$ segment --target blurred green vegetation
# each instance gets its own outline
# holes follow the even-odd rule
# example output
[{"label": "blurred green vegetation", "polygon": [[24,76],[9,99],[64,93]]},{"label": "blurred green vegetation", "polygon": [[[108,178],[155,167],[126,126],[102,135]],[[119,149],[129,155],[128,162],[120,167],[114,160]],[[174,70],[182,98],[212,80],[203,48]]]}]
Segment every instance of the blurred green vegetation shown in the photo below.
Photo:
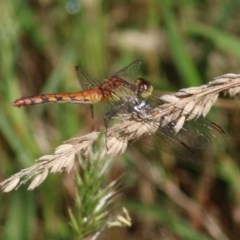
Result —
[{"label": "blurred green vegetation", "polygon": [[[171,0],[127,1],[80,0],[58,1],[51,0],[27,1],[0,1],[1,16],[0,29],[0,147],[1,170],[0,175],[2,180],[21,169],[31,165],[37,157],[52,152],[62,141],[102,127],[103,111],[93,120],[88,107],[77,105],[61,105],[48,104],[16,109],[11,106],[12,101],[22,96],[40,93],[76,91],[80,88],[73,68],[77,64],[82,65],[89,74],[100,79],[117,70],[138,58],[145,62],[141,75],[152,81],[155,87],[156,93],[178,90],[180,88],[203,84],[217,76],[229,72],[239,73],[240,41],[239,1],[206,1],[189,0],[175,1]],[[239,181],[240,139],[239,135],[240,123],[239,110],[231,108],[234,100],[228,100],[224,108],[219,105],[211,119],[223,127],[228,134],[227,149],[219,149],[218,153],[208,156],[199,164],[178,161],[159,152],[151,153],[138,152],[138,146],[117,160],[112,175],[118,175],[124,172],[128,188],[121,193],[125,200],[133,217],[133,227],[129,229],[121,229],[116,238],[110,230],[103,239],[142,239],[240,239],[240,194]],[[18,191],[7,194],[1,194],[0,203],[1,226],[0,239],[74,239],[69,224],[67,210],[73,203],[74,189],[71,183],[73,175],[63,174],[59,176],[50,176],[35,192],[28,192],[23,186]],[[157,185],[140,170],[144,161],[151,161],[158,159],[155,168],[162,173],[162,182]],[[222,232],[218,234],[214,224],[207,229],[204,224],[204,210],[210,215]],[[186,199],[200,207],[200,211],[188,211]],[[182,193],[185,197],[183,202],[177,201]],[[175,188],[168,189],[169,180]]]}]

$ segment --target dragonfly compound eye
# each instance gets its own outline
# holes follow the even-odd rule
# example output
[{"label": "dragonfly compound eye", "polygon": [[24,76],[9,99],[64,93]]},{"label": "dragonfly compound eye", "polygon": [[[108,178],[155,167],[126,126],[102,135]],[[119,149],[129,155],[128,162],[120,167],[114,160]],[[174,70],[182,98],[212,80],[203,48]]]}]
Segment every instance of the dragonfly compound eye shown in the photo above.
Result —
[{"label": "dragonfly compound eye", "polygon": [[153,87],[151,83],[148,81],[142,78],[138,78],[135,82],[137,88],[138,94],[141,98],[146,99],[151,95],[153,91]]}]

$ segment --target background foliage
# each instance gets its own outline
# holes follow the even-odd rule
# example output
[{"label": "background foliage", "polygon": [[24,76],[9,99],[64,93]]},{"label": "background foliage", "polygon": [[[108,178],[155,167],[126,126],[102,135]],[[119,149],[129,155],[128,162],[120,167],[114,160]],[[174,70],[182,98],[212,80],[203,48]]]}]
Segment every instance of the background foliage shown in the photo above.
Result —
[{"label": "background foliage", "polygon": [[[18,97],[40,93],[75,91],[80,88],[74,70],[76,64],[82,65],[91,75],[101,79],[138,58],[142,59],[144,66],[140,74],[153,82],[157,94],[182,88],[202,84],[221,74],[239,71],[240,48],[239,29],[239,1],[201,1],[193,0],[171,1],[167,0],[95,1],[82,0],[56,1],[52,0],[26,1],[0,1],[1,16],[0,31],[0,153],[1,165],[0,176],[2,180],[17,171],[31,165],[37,157],[53,151],[55,147],[65,140],[102,127],[103,111],[97,111],[96,117],[92,120],[89,107],[77,105],[41,105],[19,109],[13,108],[10,103]],[[112,179],[125,172],[124,182],[127,186],[122,192],[121,197],[125,202],[133,219],[133,227],[129,229],[118,229],[107,232],[103,239],[153,239],[239,239],[240,235],[239,147],[239,115],[237,100],[222,100],[213,112],[211,119],[223,127],[228,135],[227,144],[204,158],[200,164],[186,161],[180,161],[161,152],[157,145],[154,152],[144,151],[143,145],[135,145],[128,153],[116,160],[112,170]],[[69,239],[74,237],[68,224],[68,208],[74,201],[73,174],[57,176],[51,176],[35,192],[27,192],[24,186],[15,192],[0,195],[1,239]],[[144,162],[153,162],[155,169],[164,173],[161,183],[154,182],[144,174],[145,167]],[[222,234],[218,235],[211,233],[211,223],[208,232],[204,227],[204,210],[216,220],[212,226],[213,232],[217,224]]]}]

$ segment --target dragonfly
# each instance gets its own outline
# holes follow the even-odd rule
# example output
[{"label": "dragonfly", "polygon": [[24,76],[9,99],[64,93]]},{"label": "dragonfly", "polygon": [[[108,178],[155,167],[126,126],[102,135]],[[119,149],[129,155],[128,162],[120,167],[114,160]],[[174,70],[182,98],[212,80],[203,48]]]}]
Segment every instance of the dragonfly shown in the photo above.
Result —
[{"label": "dragonfly", "polygon": [[[138,117],[138,121],[142,121],[145,125],[148,124],[148,120],[144,117],[145,113],[149,113],[154,109],[154,105],[150,103],[150,98],[157,100],[153,93],[153,87],[150,82],[142,78],[136,78],[133,82],[131,77],[139,71],[141,64],[141,60],[136,60],[102,81],[94,78],[87,74],[81,67],[77,66],[75,67],[78,78],[83,89],[82,91],[67,93],[54,93],[23,97],[14,101],[12,106],[19,107],[44,103],[61,103],[94,104],[107,101],[114,103],[113,107],[104,115],[104,122],[107,130],[108,121],[114,116],[121,111],[132,113]],[[175,153],[184,158],[196,158],[196,154],[201,150],[206,148],[213,142],[224,134],[224,131],[216,124],[206,119],[202,119],[194,122],[187,122],[177,134],[175,128],[178,122],[172,121],[166,121],[169,123],[163,127],[161,126],[161,122],[166,120],[169,116],[164,116],[164,119],[155,120],[154,122],[149,121],[149,129],[155,127],[160,148],[166,152],[171,152],[173,148]]]},{"label": "dragonfly", "polygon": [[139,70],[141,64],[141,60],[136,60],[117,72],[111,75],[107,78],[102,81],[97,80],[86,73],[81,67],[77,66],[75,67],[76,71],[80,84],[83,89],[84,90],[76,92],[68,93],[54,93],[23,97],[18,99],[13,102],[13,106],[18,107],[26,106],[30,105],[46,103],[66,103],[89,104],[96,104],[96,103],[109,101],[115,103],[115,105],[105,116],[105,122],[109,121],[115,114],[121,110],[126,108],[139,112],[140,108],[144,107],[146,99],[152,94],[153,88],[152,84],[148,81],[142,78],[137,78],[133,83],[129,79],[129,75],[133,74]]}]

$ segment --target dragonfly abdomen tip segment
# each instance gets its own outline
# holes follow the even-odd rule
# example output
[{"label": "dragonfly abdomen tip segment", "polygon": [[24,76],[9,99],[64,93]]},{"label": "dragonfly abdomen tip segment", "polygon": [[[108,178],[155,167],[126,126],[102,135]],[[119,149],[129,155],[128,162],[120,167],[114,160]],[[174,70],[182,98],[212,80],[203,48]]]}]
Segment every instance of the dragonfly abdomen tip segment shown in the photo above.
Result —
[{"label": "dragonfly abdomen tip segment", "polygon": [[36,96],[25,97],[18,99],[13,102],[13,106],[18,107],[43,103],[74,103],[91,104],[96,103],[102,100],[103,98],[102,94],[101,94],[100,90],[96,89],[92,89],[84,91],[72,93],[52,94],[44,94]]},{"label": "dragonfly abdomen tip segment", "polygon": [[40,96],[35,96],[25,97],[18,99],[13,102],[13,106],[18,107],[26,106],[28,105],[32,105],[40,103],[53,102],[57,102],[62,100],[62,97],[60,96],[48,95],[38,95]]}]

